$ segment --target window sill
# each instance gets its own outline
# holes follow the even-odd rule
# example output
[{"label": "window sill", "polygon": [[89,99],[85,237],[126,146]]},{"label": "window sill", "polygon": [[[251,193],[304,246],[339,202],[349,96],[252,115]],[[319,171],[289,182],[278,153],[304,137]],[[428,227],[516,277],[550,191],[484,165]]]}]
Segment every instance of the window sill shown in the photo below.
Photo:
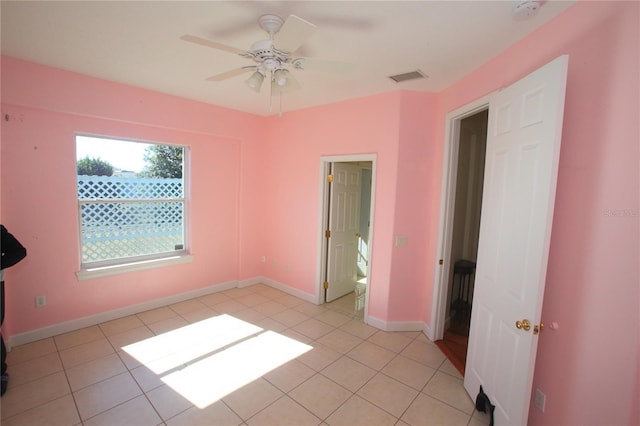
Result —
[{"label": "window sill", "polygon": [[149,260],[110,266],[106,266],[80,270],[76,274],[77,278],[81,281],[132,272],[158,268],[163,267],[180,264],[190,263],[194,260],[192,255],[184,254],[165,258]]}]

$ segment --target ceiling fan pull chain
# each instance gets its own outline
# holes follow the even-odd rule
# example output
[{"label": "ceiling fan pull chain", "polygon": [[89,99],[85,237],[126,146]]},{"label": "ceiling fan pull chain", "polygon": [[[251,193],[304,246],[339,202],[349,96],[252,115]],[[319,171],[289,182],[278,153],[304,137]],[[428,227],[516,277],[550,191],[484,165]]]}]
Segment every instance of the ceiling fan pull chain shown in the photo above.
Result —
[{"label": "ceiling fan pull chain", "polygon": [[279,101],[280,105],[279,106],[279,117],[282,117],[283,113],[282,112],[282,91],[280,91],[279,96],[280,100]]}]

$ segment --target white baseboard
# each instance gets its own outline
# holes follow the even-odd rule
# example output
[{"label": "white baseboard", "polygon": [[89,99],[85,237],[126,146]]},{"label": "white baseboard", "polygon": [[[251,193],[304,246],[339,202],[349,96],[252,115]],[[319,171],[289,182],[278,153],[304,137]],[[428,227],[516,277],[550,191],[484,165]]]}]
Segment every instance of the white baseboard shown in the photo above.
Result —
[{"label": "white baseboard", "polygon": [[74,331],[87,327],[157,308],[213,293],[229,289],[238,287],[238,281],[230,281],[171,296],[152,300],[138,304],[116,309],[60,323],[29,331],[9,336],[7,340],[7,350],[11,351],[11,347],[29,343],[39,340]]},{"label": "white baseboard", "polygon": [[422,331],[429,340],[433,341],[431,330],[423,321],[386,321],[372,316],[368,316],[365,321],[369,325],[384,331],[398,332],[399,331]]},{"label": "white baseboard", "polygon": [[[116,319],[173,304],[209,294],[234,288],[242,288],[262,283],[313,304],[318,304],[316,296],[265,277],[260,276],[244,280],[225,282],[175,295],[157,299],[85,317],[80,318],[30,331],[9,336],[6,343],[9,351],[11,347],[25,344],[88,327]],[[433,342],[432,330],[422,321],[387,321],[368,315],[365,320],[367,324],[384,331],[421,331]]]}]

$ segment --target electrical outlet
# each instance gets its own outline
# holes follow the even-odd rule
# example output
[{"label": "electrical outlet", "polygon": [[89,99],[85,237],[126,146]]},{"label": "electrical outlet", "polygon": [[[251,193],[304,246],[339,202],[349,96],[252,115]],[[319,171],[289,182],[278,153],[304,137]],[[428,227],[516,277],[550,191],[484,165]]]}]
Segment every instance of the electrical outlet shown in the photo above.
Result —
[{"label": "electrical outlet", "polygon": [[40,295],[35,297],[35,306],[38,308],[42,307],[46,305],[46,298],[44,295]]},{"label": "electrical outlet", "polygon": [[534,404],[540,411],[544,412],[545,410],[546,399],[546,395],[539,389],[536,389],[535,396]]}]

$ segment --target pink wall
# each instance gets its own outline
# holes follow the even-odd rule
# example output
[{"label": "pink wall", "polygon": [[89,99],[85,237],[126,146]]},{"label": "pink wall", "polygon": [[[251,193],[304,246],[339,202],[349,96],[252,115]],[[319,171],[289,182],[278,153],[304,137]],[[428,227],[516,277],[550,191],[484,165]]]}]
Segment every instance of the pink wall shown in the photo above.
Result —
[{"label": "pink wall", "polygon": [[[29,259],[8,272],[8,296],[12,301],[7,320],[10,334],[229,280],[263,276],[313,294],[316,277],[319,166],[321,155],[377,153],[378,159],[370,314],[385,321],[429,321],[435,263],[445,114],[518,79],[561,54],[570,54],[564,129],[543,321],[559,323],[558,331],[545,330],[541,336],[534,385],[547,394],[546,413],[531,409],[530,424],[638,424],[638,371],[638,281],[638,182],[639,6],[636,2],[582,2],[440,94],[396,92],[305,110],[265,119],[6,58],[2,62],[2,113],[13,117],[9,122],[2,121],[2,220],[29,247]],[[77,229],[73,177],[73,132],[77,131],[190,144],[193,151],[193,227],[204,232],[193,241],[195,263],[84,282],[75,281]],[[45,291],[49,302],[45,309],[33,309],[33,296]],[[395,234],[408,236],[408,247],[396,248],[393,244]],[[42,187],[34,176],[45,176],[48,186]]]},{"label": "pink wall", "polygon": [[539,388],[548,396],[545,414],[531,405],[529,423],[534,425],[579,424],[639,424],[638,403],[640,378],[638,369],[639,255],[639,108],[640,4],[636,2],[580,2],[535,33],[515,45],[442,93],[440,118],[444,123],[444,114],[520,78],[559,55],[569,54],[569,66],[563,135],[553,229],[542,320],[547,324],[558,322],[558,331],[547,329],[540,336],[533,389]]},{"label": "pink wall", "polygon": [[[239,258],[250,257],[256,239],[245,235],[253,229],[251,222],[241,231],[239,223],[247,211],[255,207],[253,190],[259,191],[259,184],[251,173],[240,177],[241,161],[253,161],[252,156],[260,153],[259,148],[248,149],[257,142],[255,136],[264,124],[264,120],[251,115],[226,110],[3,57],[2,68],[2,116],[9,115],[9,121],[2,120],[2,221],[28,248],[28,259],[7,271],[7,307],[5,331],[10,335],[146,301],[238,279],[239,274],[254,275],[261,272],[259,262],[241,264]],[[77,203],[75,199],[75,132],[188,145],[191,153],[191,222],[193,263],[79,282],[75,276],[78,266]],[[48,306],[38,309],[34,308],[34,295],[46,294]],[[241,185],[247,185],[255,189],[242,192]]]}]

